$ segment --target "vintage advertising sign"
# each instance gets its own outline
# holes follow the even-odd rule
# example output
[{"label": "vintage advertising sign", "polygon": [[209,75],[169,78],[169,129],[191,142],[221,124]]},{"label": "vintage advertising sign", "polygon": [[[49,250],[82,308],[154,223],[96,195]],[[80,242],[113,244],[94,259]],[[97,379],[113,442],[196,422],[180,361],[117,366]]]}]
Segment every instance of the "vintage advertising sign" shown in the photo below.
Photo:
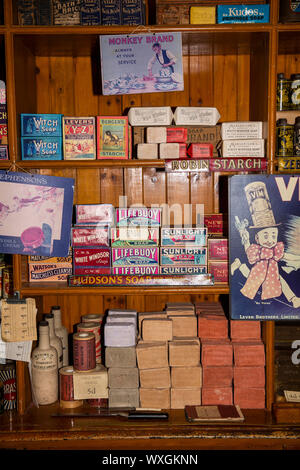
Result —
[{"label": "vintage advertising sign", "polygon": [[219,172],[259,172],[267,170],[267,159],[263,158],[254,158],[250,157],[236,158],[222,158],[224,157],[216,159],[212,158],[207,159],[199,158],[201,159],[196,158],[172,160],[165,160],[165,171],[168,172]]},{"label": "vintage advertising sign", "polygon": [[162,32],[158,34],[142,33],[144,34],[104,35],[100,35],[100,45],[102,80],[102,91],[103,95],[128,94],[179,91],[183,91],[184,87],[182,59],[182,42],[181,33],[173,32]]},{"label": "vintage advertising sign", "polygon": [[230,305],[232,319],[259,320],[296,320],[300,318],[300,285],[299,281],[300,257],[300,174],[291,175],[235,175],[230,178],[229,187],[229,261]]},{"label": "vintage advertising sign", "polygon": [[73,204],[74,178],[68,178],[34,174],[0,171],[0,252],[15,254],[66,257],[69,251]]},{"label": "vintage advertising sign", "polygon": [[68,279],[68,285],[72,287],[101,287],[106,286],[110,287],[131,286],[140,287],[147,286],[151,287],[156,286],[171,286],[175,285],[182,286],[213,285],[213,276],[207,272],[206,274],[190,275],[157,275],[141,276],[121,275],[93,276],[91,275],[87,276],[71,275]]}]

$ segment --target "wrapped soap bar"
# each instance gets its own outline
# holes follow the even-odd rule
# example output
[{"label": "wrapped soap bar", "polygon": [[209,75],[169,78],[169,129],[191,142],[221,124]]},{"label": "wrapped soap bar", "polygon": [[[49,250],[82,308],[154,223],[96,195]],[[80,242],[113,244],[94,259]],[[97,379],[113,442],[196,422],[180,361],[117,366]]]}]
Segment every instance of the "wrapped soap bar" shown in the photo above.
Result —
[{"label": "wrapped soap bar", "polygon": [[165,107],[133,107],[129,109],[128,116],[129,120],[129,124],[133,126],[166,126],[171,124],[173,119],[173,114],[171,108],[167,106]]},{"label": "wrapped soap bar", "polygon": [[156,144],[162,143],[166,143],[167,141],[167,128],[165,127],[148,127],[146,130],[146,139],[147,143]]},{"label": "wrapped soap bar", "polygon": [[109,226],[114,223],[114,207],[110,204],[78,204],[75,206],[76,214],[76,224],[79,225],[95,225],[93,224]]},{"label": "wrapped soap bar", "polygon": [[162,143],[160,144],[159,145],[159,158],[162,159],[172,159],[185,158],[186,156],[186,144],[184,143]]},{"label": "wrapped soap bar", "polygon": [[124,226],[124,227],[111,228],[111,247],[123,246],[150,245],[159,245],[159,228],[157,227],[138,226],[134,227],[128,227]]},{"label": "wrapped soap bar", "polygon": [[205,126],[209,125],[213,126],[217,123],[221,116],[216,108],[210,107],[177,107],[174,114],[175,125],[190,125]]},{"label": "wrapped soap bar", "polygon": [[158,144],[156,143],[141,143],[137,145],[137,158],[140,159],[146,160],[147,159],[157,159],[158,157]]},{"label": "wrapped soap bar", "polygon": [[89,227],[88,226],[84,227],[72,227],[71,231],[72,245],[74,247],[109,247],[109,228],[104,226],[96,227],[98,226],[93,226]]},{"label": "wrapped soap bar", "polygon": [[188,155],[192,158],[209,158],[213,157],[213,144],[209,143],[193,143],[189,145],[188,151]]},{"label": "wrapped soap bar", "polygon": [[264,139],[242,139],[240,140],[224,140],[222,143],[222,156],[226,158],[241,157],[250,157],[263,158],[265,151],[265,144]]},{"label": "wrapped soap bar", "polygon": [[235,122],[225,122],[221,124],[221,136],[223,140],[249,139],[259,139],[263,138],[263,125],[262,121],[239,121]]},{"label": "wrapped soap bar", "polygon": [[104,343],[105,347],[130,347],[136,345],[136,328],[134,324],[129,322],[123,322],[107,323],[104,326]]}]

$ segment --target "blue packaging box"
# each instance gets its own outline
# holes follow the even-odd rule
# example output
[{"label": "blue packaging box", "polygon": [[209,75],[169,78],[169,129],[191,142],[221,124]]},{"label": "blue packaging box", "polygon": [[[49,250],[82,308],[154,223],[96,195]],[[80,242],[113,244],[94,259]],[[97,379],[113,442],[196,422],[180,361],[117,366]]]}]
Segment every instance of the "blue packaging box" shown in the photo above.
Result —
[{"label": "blue packaging box", "polygon": [[62,137],[21,137],[21,150],[22,160],[62,160],[63,153],[62,150]]},{"label": "blue packaging box", "polygon": [[233,4],[231,5],[218,5],[217,10],[217,23],[221,24],[228,23],[269,23],[269,5],[261,4],[251,4],[247,5],[239,4],[237,5]]},{"label": "blue packaging box", "polygon": [[62,137],[62,114],[21,114],[21,137],[38,137],[42,136],[49,137]]}]

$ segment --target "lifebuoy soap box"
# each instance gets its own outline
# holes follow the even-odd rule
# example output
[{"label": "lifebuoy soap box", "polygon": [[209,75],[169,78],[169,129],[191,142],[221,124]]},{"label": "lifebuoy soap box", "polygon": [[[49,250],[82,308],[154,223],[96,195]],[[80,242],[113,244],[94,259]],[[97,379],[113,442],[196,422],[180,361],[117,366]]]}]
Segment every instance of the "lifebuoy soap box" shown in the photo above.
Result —
[{"label": "lifebuoy soap box", "polygon": [[237,5],[234,4],[230,5],[218,5],[217,10],[217,23],[269,23],[269,12],[270,8],[268,4],[251,4],[243,5],[239,4]]},{"label": "lifebuoy soap box", "polygon": [[132,207],[130,208],[116,208],[116,224],[118,227],[123,226],[159,226],[161,225],[161,220],[162,212],[161,208]]}]

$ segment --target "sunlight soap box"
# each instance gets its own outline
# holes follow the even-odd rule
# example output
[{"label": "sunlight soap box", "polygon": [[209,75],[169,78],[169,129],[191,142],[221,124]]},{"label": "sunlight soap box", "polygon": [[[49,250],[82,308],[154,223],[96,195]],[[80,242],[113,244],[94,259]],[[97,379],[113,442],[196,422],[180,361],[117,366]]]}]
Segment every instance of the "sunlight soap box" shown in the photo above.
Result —
[{"label": "sunlight soap box", "polygon": [[66,160],[91,160],[96,159],[96,136],[95,117],[63,117],[63,136],[64,158]]},{"label": "sunlight soap box", "polygon": [[207,247],[161,247],[160,252],[160,264],[163,265],[207,265]]},{"label": "sunlight soap box", "polygon": [[161,246],[184,246],[188,245],[199,246],[205,246],[207,243],[207,227],[163,227],[161,230]]}]

